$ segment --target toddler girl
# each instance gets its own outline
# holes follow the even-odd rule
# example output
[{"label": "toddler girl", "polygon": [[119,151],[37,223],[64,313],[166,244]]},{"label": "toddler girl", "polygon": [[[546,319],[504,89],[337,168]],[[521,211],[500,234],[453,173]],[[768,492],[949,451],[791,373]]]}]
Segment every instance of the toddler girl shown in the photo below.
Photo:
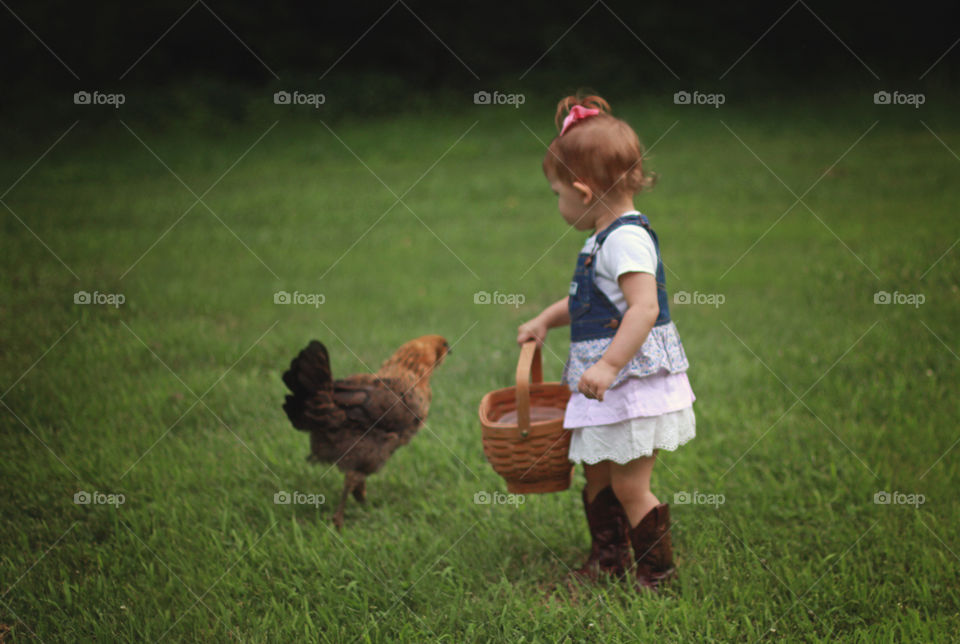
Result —
[{"label": "toddler girl", "polygon": [[541,344],[550,328],[571,324],[571,346],[562,378],[573,392],[565,412],[564,427],[572,431],[569,460],[583,464],[587,483],[581,495],[593,545],[588,559],[573,575],[574,579],[596,581],[604,574],[623,578],[629,569],[631,544],[635,560],[633,574],[637,588],[655,589],[674,574],[668,504],[659,502],[650,489],[650,478],[658,449],[674,450],[695,436],[694,396],[686,374],[688,363],[676,328],[670,317],[659,241],[646,216],[634,209],[633,196],[654,182],[642,170],[643,149],[636,134],[627,123],[611,115],[608,103],[598,96],[568,97],[560,101],[555,118],[560,133],[551,143],[542,165],[565,221],[579,231],[594,231],[581,248],[568,296],[552,304],[532,320],[519,326],[518,343],[533,339]]}]

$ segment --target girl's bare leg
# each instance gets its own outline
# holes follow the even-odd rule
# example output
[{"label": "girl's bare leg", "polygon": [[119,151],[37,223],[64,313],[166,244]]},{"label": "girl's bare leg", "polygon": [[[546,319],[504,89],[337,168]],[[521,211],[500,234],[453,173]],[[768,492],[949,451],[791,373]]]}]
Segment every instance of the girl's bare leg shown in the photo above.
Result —
[{"label": "girl's bare leg", "polygon": [[584,470],[586,478],[587,501],[591,503],[598,493],[611,484],[610,468],[613,463],[609,461],[602,461],[594,465],[584,463]]},{"label": "girl's bare leg", "polygon": [[609,480],[613,488],[614,493],[626,511],[631,527],[636,526],[649,511],[659,504],[659,500],[653,494],[650,489],[650,479],[656,456],[656,452],[651,456],[639,458],[622,465],[609,461]]}]

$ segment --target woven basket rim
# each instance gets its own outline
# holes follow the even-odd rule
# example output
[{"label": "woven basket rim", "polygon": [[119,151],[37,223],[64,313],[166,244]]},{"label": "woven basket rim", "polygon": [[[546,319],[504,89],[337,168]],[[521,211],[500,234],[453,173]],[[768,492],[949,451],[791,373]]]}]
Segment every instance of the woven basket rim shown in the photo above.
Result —
[{"label": "woven basket rim", "polygon": [[[490,419],[487,412],[490,405],[489,400],[495,395],[516,390],[516,386],[512,386],[491,391],[484,395],[480,402],[478,411],[481,425],[495,429],[504,429],[519,428],[519,423],[504,423]],[[531,385],[531,389],[560,388],[569,392],[569,388],[561,382],[544,382]],[[558,419],[549,419],[547,420],[530,421],[531,428],[556,423]],[[531,400],[531,406],[533,406],[533,400]]]}]

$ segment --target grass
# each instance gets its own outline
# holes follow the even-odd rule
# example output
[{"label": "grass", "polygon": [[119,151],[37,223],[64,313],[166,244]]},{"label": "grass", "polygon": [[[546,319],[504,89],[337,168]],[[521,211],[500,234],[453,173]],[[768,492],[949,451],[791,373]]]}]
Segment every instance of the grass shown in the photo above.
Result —
[{"label": "grass", "polygon": [[[20,180],[16,179],[70,126],[71,120],[11,147],[0,163],[4,195],[0,344],[3,358],[0,448],[5,457],[0,532],[0,622],[21,640],[453,641],[952,641],[960,631],[956,573],[960,548],[956,435],[958,372],[958,189],[960,130],[948,111],[916,113],[854,102],[726,104],[721,110],[666,107],[652,100],[619,102],[648,144],[661,184],[637,202],[661,234],[671,291],[724,295],[722,306],[676,305],[672,309],[690,358],[699,437],[675,453],[662,454],[653,485],[663,501],[682,491],[724,495],[722,506],[672,504],[679,581],[658,597],[639,596],[613,586],[576,600],[543,590],[583,558],[589,541],[578,497],[582,474],[567,493],[529,497],[519,506],[474,504],[475,493],[506,489],[482,455],[475,407],[484,392],[510,384],[516,361],[515,326],[564,293],[582,236],[565,228],[539,169],[550,113],[547,104],[365,121],[278,117],[202,130],[162,130],[140,121],[77,126]],[[423,333],[442,333],[456,346],[434,380],[434,402],[428,425],[370,481],[367,505],[348,504],[345,530],[338,535],[328,522],[343,479],[338,471],[306,464],[307,439],[282,416],[280,374],[296,351],[314,336],[328,344],[339,375],[374,367],[400,343]],[[545,357],[547,378],[558,379],[566,346],[563,332],[553,333]],[[321,307],[274,305],[277,290],[324,294]],[[73,304],[79,290],[124,294],[120,307]],[[273,504],[279,490],[326,495],[321,506]],[[479,290],[525,296],[520,307],[473,304]],[[122,506],[73,503],[79,490],[125,495]],[[877,291],[925,295],[922,306],[874,304]],[[880,490],[924,495],[922,506],[873,503]]]}]

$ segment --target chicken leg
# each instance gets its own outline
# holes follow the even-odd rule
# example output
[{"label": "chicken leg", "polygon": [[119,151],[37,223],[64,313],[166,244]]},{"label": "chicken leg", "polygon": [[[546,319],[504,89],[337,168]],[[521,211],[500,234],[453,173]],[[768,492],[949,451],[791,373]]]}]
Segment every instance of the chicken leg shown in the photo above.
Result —
[{"label": "chicken leg", "polygon": [[365,476],[362,472],[356,471],[348,471],[345,475],[344,485],[339,504],[333,516],[332,520],[338,531],[342,528],[344,519],[344,509],[348,497],[351,493],[358,494],[356,493],[365,494]]},{"label": "chicken leg", "polygon": [[358,483],[353,490],[353,496],[357,502],[361,503],[365,503],[366,499],[366,493],[365,478],[362,474]]}]

